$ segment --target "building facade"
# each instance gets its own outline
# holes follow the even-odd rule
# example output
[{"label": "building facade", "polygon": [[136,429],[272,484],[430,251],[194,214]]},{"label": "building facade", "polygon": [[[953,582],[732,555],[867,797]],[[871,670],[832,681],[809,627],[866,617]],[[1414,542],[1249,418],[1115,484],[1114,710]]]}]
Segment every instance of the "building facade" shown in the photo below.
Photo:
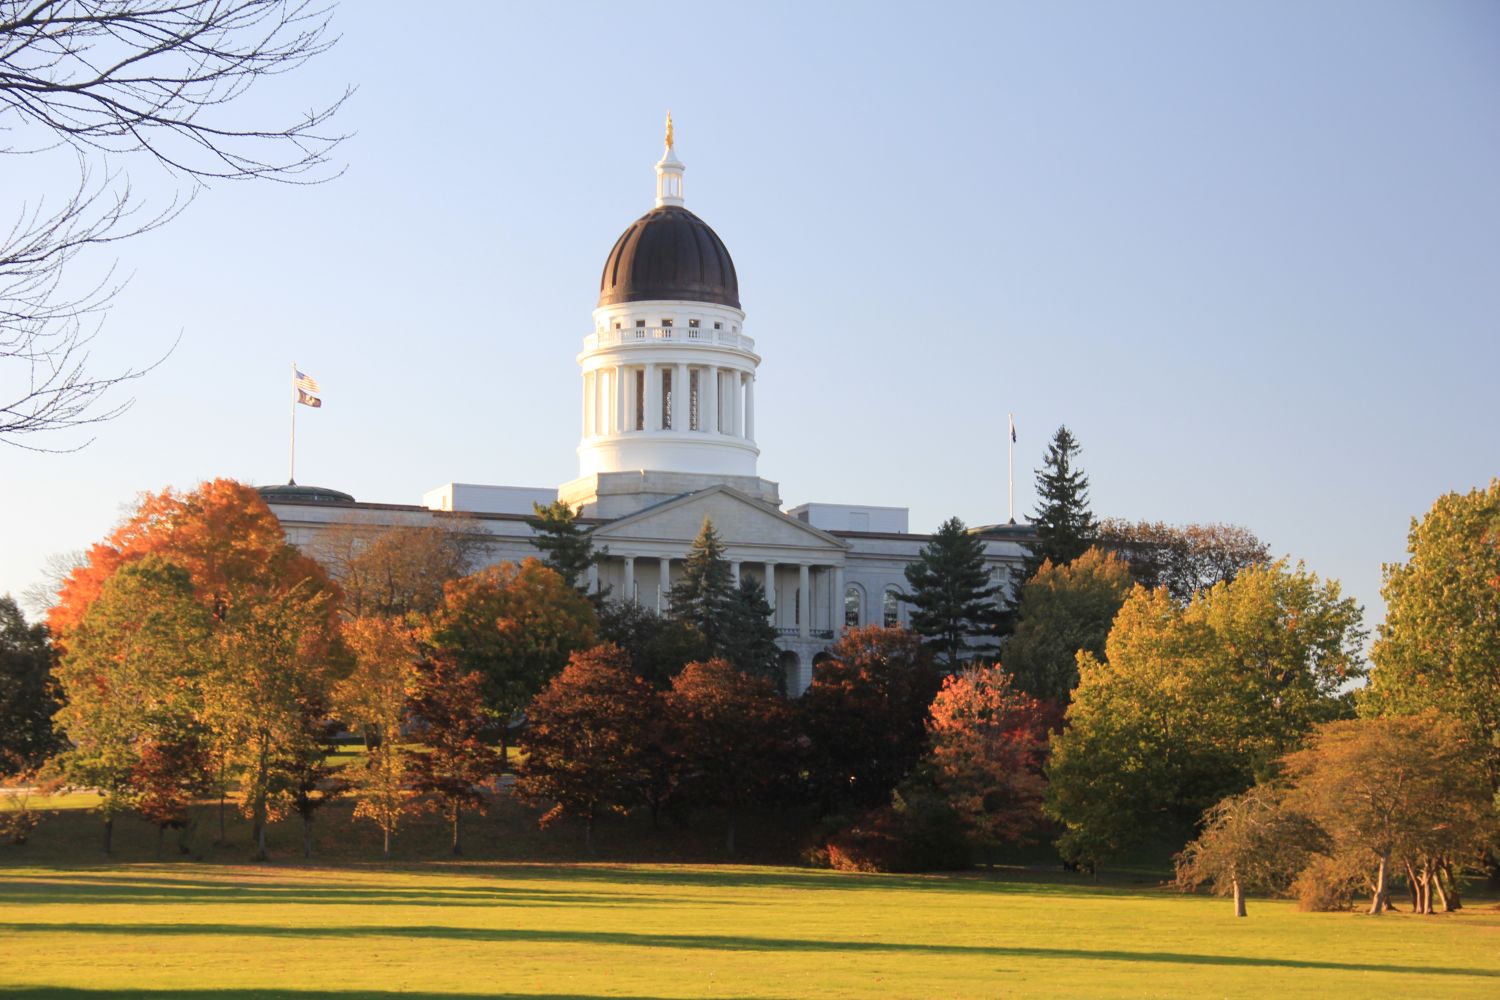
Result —
[{"label": "building facade", "polygon": [[[753,578],[764,587],[781,648],[788,691],[798,695],[810,684],[813,664],[848,626],[906,624],[908,610],[899,600],[906,567],[930,537],[910,532],[907,508],[817,503],[783,509],[779,483],[760,478],[755,433],[755,386],[760,355],[747,332],[733,260],[717,233],[684,206],[684,165],[677,157],[669,118],[664,156],[656,163],[656,205],[621,234],[605,262],[592,328],[577,356],[582,389],[579,477],[554,489],[450,483],[425,493],[419,505],[363,503],[337,491],[291,484],[261,490],[293,543],[309,547],[331,524],[350,523],[369,527],[428,524],[457,517],[483,538],[490,561],[515,561],[538,554],[530,542],[532,504],[562,500],[574,508],[607,558],[590,572],[589,587],[659,611],[705,518],[713,521],[736,578]],[[1008,586],[1025,556],[1030,526],[1007,524],[980,529],[993,581]]]}]

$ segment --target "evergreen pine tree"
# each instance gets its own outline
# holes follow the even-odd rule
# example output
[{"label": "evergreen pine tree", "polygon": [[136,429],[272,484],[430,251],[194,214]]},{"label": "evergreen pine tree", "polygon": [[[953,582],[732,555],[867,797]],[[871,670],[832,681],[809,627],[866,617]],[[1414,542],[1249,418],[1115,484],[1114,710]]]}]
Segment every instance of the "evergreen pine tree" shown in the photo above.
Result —
[{"label": "evergreen pine tree", "polygon": [[670,614],[677,620],[693,625],[701,632],[713,652],[724,649],[725,631],[735,590],[730,566],[724,555],[724,548],[710,520],[705,516],[700,532],[694,541],[684,563],[682,576],[670,590]]},{"label": "evergreen pine tree", "polygon": [[1043,562],[1050,559],[1058,567],[1071,562],[1090,548],[1096,534],[1096,526],[1089,504],[1087,476],[1073,464],[1081,448],[1066,426],[1060,426],[1049,445],[1042,468],[1036,471],[1036,485],[1039,502],[1032,518],[1038,538],[1025,565],[1025,579],[1030,579]]},{"label": "evergreen pine tree", "polygon": [[972,646],[970,637],[992,634],[1000,616],[995,601],[1002,588],[992,585],[984,563],[985,550],[981,538],[969,533],[960,519],[953,517],[944,522],[913,563],[907,565],[904,572],[911,591],[901,599],[913,605],[910,625],[934,651],[940,665],[947,670],[957,669]]},{"label": "evergreen pine tree", "polygon": [[590,533],[577,523],[577,513],[563,501],[558,500],[547,506],[533,503],[535,516],[527,520],[535,532],[530,543],[543,554],[543,562],[558,573],[575,589],[583,590],[587,589],[586,574],[590,566],[602,560],[608,551],[594,552]]},{"label": "evergreen pine tree", "polygon": [[723,647],[713,652],[728,659],[744,673],[769,679],[779,689],[784,688],[785,678],[777,664],[780,651],[776,643],[777,633],[770,620],[771,612],[762,584],[743,576],[739,586],[732,591],[723,632]]}]

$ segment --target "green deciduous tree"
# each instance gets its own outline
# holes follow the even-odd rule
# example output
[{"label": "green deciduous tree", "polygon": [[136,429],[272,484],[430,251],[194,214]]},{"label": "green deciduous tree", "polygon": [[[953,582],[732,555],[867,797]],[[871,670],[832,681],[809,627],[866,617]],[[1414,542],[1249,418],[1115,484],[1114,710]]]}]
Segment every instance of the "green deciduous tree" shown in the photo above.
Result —
[{"label": "green deciduous tree", "polygon": [[407,703],[414,733],[422,746],[410,759],[412,786],[417,793],[429,795],[451,824],[451,851],[456,857],[462,853],[460,822],[464,809],[483,811],[486,802],[481,786],[499,774],[502,763],[494,748],[482,738],[489,719],[482,696],[483,678],[476,673],[461,670],[450,656],[436,656],[423,661],[417,667],[415,684]]},{"label": "green deciduous tree", "polygon": [[1079,557],[1094,542],[1096,527],[1089,505],[1088,478],[1074,463],[1082,449],[1066,426],[1060,426],[1049,444],[1041,469],[1036,470],[1036,487],[1038,502],[1032,518],[1037,534],[1037,541],[1026,564],[1026,577],[1030,576],[1045,561],[1049,560],[1056,564],[1068,563]]},{"label": "green deciduous tree", "polygon": [[995,598],[1003,589],[991,583],[984,561],[985,550],[981,538],[969,533],[960,519],[953,517],[944,522],[904,572],[909,588],[902,600],[913,605],[910,621],[912,629],[921,635],[932,649],[940,666],[950,670],[957,669],[973,648],[972,638],[991,634],[1000,617]]},{"label": "green deciduous tree", "polygon": [[1014,676],[1017,687],[1033,696],[1065,706],[1078,682],[1077,655],[1081,650],[1103,658],[1106,637],[1131,585],[1130,571],[1123,560],[1092,548],[1071,563],[1059,565],[1047,560],[1021,589],[1016,630],[1000,651],[1006,670]]},{"label": "green deciduous tree", "polygon": [[1132,590],[1110,630],[1104,661],[1086,653],[1079,655],[1080,682],[1067,712],[1068,727],[1053,738],[1048,810],[1066,825],[1061,848],[1075,859],[1098,862],[1155,837],[1184,840],[1205,810],[1224,797],[1247,789],[1259,775],[1273,773],[1278,757],[1295,747],[1313,725],[1351,712],[1344,684],[1363,675],[1359,606],[1340,595],[1338,586],[1281,562],[1244,571],[1234,581],[1199,594],[1185,609],[1163,591]]},{"label": "green deciduous tree", "polygon": [[549,808],[540,821],[544,827],[564,817],[576,816],[585,823],[586,848],[592,853],[596,821],[606,812],[623,811],[648,779],[653,729],[661,713],[660,695],[632,671],[627,654],[614,645],[602,645],[573,655],[564,670],[550,681],[528,709],[528,727],[523,741],[528,754],[516,787],[522,797]]},{"label": "green deciduous tree", "polygon": [[313,739],[317,721],[328,711],[328,695],[346,665],[330,615],[333,594],[307,581],[284,591],[266,591],[237,600],[216,632],[215,664],[205,689],[205,718],[232,771],[239,776],[242,813],[251,820],[255,858],[266,859],[266,826],[290,810],[298,783],[302,745]]},{"label": "green deciduous tree", "polygon": [[671,680],[687,663],[708,658],[709,650],[705,639],[694,625],[660,615],[632,600],[619,601],[606,601],[599,610],[599,636],[602,641],[616,645],[626,652],[636,673],[659,690],[668,687]]},{"label": "green deciduous tree", "polygon": [[506,563],[493,566],[447,584],[443,604],[431,619],[430,640],[437,649],[453,654],[463,669],[479,673],[484,679],[484,697],[489,710],[500,726],[502,755],[509,723],[566,664],[572,653],[595,645],[597,617],[587,598],[539,560],[530,557],[520,564]]},{"label": "green deciduous tree", "polygon": [[1388,611],[1371,654],[1375,664],[1365,706],[1373,712],[1409,713],[1432,707],[1463,723],[1470,738],[1484,748],[1491,787],[1500,792],[1500,479],[1495,479],[1486,488],[1442,495],[1420,522],[1413,520],[1408,539],[1408,562],[1386,566],[1383,592]]}]

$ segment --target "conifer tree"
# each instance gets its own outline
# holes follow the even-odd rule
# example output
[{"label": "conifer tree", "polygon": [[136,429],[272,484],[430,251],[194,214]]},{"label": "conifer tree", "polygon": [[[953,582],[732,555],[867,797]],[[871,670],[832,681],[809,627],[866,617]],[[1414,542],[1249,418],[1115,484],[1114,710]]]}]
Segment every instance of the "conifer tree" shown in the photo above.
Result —
[{"label": "conifer tree", "polygon": [[582,590],[587,589],[586,576],[589,567],[601,561],[608,551],[594,552],[592,545],[591,532],[578,525],[578,514],[567,504],[559,500],[547,506],[533,503],[535,516],[528,521],[535,533],[530,542],[543,554],[543,562],[562,576],[570,586]]},{"label": "conifer tree", "polygon": [[777,665],[780,650],[776,643],[776,631],[770,620],[771,612],[763,587],[752,579],[742,578],[739,586],[731,592],[723,634],[722,648],[714,652],[730,660],[744,673],[767,678],[779,689],[785,686],[785,677]]},{"label": "conifer tree", "polygon": [[904,572],[911,591],[901,599],[913,605],[911,626],[933,650],[940,666],[948,670],[957,669],[973,645],[969,640],[973,637],[992,633],[1000,617],[995,601],[1002,588],[991,584],[984,562],[984,545],[980,538],[969,533],[961,520],[954,516],[944,522],[913,563],[907,565]]},{"label": "conifer tree", "polygon": [[1044,561],[1050,560],[1056,565],[1063,565],[1074,560],[1090,547],[1096,533],[1096,526],[1089,504],[1087,476],[1075,466],[1075,460],[1082,450],[1066,426],[1060,426],[1050,443],[1041,469],[1036,470],[1036,485],[1039,502],[1032,518],[1038,537],[1025,567],[1025,578],[1029,579]]},{"label": "conifer tree", "polygon": [[730,566],[724,555],[724,547],[711,521],[705,516],[701,530],[695,539],[684,563],[682,576],[670,591],[671,614],[676,619],[695,626],[702,634],[713,651],[723,650],[735,591]]}]

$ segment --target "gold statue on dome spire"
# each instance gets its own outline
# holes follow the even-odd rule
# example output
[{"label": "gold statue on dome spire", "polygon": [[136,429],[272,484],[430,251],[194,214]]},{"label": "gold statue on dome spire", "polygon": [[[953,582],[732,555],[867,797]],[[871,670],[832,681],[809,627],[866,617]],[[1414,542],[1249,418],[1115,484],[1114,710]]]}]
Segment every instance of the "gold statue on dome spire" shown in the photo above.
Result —
[{"label": "gold statue on dome spire", "polygon": [[665,145],[668,150],[672,149],[674,145],[674,130],[672,116],[669,110],[666,117]]}]

